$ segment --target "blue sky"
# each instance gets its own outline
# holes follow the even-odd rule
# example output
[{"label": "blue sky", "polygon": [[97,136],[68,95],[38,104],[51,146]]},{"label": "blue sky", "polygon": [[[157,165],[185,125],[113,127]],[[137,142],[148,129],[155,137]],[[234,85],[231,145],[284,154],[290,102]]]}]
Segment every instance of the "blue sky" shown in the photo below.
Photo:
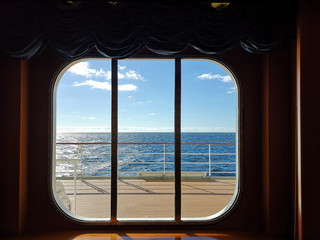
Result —
[{"label": "blue sky", "polygon": [[[118,60],[118,67],[119,90],[118,97],[118,126],[120,132],[173,132],[174,126],[174,60]],[[62,76],[57,87],[56,111],[57,127],[57,132],[110,132],[111,124],[111,60],[100,60],[86,59],[70,67]],[[182,131],[187,132],[234,132],[236,128],[236,88],[231,78],[225,70],[217,64],[204,60],[182,60],[182,84],[181,115]]]}]

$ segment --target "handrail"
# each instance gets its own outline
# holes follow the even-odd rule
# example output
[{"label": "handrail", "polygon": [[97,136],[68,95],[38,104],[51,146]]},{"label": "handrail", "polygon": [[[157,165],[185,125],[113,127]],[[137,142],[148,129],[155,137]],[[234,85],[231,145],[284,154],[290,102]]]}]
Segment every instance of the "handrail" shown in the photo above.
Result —
[{"label": "handrail", "polygon": [[[157,142],[153,143],[147,142],[122,142],[118,145],[164,145],[163,152],[119,152],[120,155],[163,155],[163,160],[160,162],[150,162],[146,161],[140,162],[136,162],[130,161],[121,164],[163,164],[163,168],[162,172],[165,173],[166,171],[166,165],[170,165],[174,163],[170,161],[166,161],[166,155],[173,155],[174,153],[166,150],[165,145],[175,145],[171,142]],[[211,168],[212,164],[211,157],[213,155],[221,155],[219,156],[228,155],[236,155],[236,153],[227,153],[211,152],[211,145],[235,145],[235,143],[220,143],[214,142],[216,143],[180,143],[186,145],[208,145],[208,152],[198,152],[196,153],[182,152],[181,155],[193,155],[208,156],[208,161],[194,162],[182,162],[181,164],[185,165],[188,164],[193,165],[208,164],[208,176],[212,176]],[[99,173],[96,171],[87,171],[83,170],[83,156],[102,155],[109,155],[112,153],[110,152],[99,153],[95,154],[90,152],[90,155],[85,151],[83,151],[82,146],[85,145],[109,145],[112,143],[100,142],[57,142],[56,145],[74,145],[78,146],[78,153],[67,153],[67,155],[79,155],[80,169],[80,177],[82,178],[84,173]],[[235,164],[235,162],[213,162],[217,165],[222,164]],[[99,161],[92,162],[87,162],[84,164],[91,164],[106,163]],[[217,173],[230,173],[225,171],[214,171]],[[121,171],[121,173],[130,173],[125,171]],[[109,171],[99,171],[100,173]],[[66,173],[70,171],[63,171],[64,172]],[[59,162],[59,159],[56,160]],[[235,173],[237,172],[230,172]]]},{"label": "handrail", "polygon": [[[111,151],[94,153],[83,148],[84,145],[111,145],[111,143],[97,142],[88,142],[90,143],[82,142],[81,143],[75,142],[71,143],[63,142],[56,142],[57,145],[76,145],[76,152],[56,154],[56,166],[63,164],[74,163],[73,170],[69,169],[63,169],[63,171],[56,171],[56,173],[63,174],[67,174],[67,177],[72,177],[73,172],[74,188],[74,212],[76,212],[77,202],[76,193],[77,195],[77,179],[83,179],[83,174],[91,177],[95,177],[101,174],[107,176],[111,173],[111,169],[90,169],[82,167],[88,164],[92,166],[91,164],[101,164],[110,163],[110,161],[83,161],[83,159],[87,156],[111,155]],[[166,149],[166,145],[174,145],[174,143],[166,142],[155,143],[137,142],[134,143],[120,142],[119,145],[163,145],[162,151],[157,148],[156,152],[151,151],[143,152],[136,151],[128,152],[119,152],[119,155],[164,155],[161,161],[148,161],[148,158],[141,162],[129,161],[117,164],[131,164],[135,165],[142,164],[150,166],[151,165],[163,165],[162,169],[156,168],[152,169],[151,172],[145,171],[129,171],[132,169],[122,169],[121,173],[124,176],[131,176],[137,174],[143,178],[155,178],[162,177],[166,179],[172,178],[175,172],[169,169],[175,161],[168,161],[165,156],[174,155],[174,151]],[[193,178],[195,177],[202,178],[212,177],[212,166],[222,164],[228,165],[237,163],[235,162],[225,161],[213,162],[210,156],[217,155],[224,156],[237,154],[234,152],[213,152],[211,148],[214,145],[235,145],[235,143],[180,143],[183,145],[208,145],[208,149],[203,153],[203,149],[199,152],[181,152],[181,156],[187,155],[194,156],[205,156],[206,161],[201,160],[196,162],[184,161],[181,162],[182,165],[205,165],[200,171],[185,171],[181,172],[181,176]],[[235,171],[215,171],[213,173],[236,174]],[[72,159],[65,158],[66,155],[72,156]],[[57,158],[60,154],[64,159]],[[75,155],[77,155],[79,159],[74,159]],[[231,170],[229,169],[222,169],[225,170]]]},{"label": "handrail", "polygon": [[[153,143],[151,142],[120,142],[119,145],[164,145],[162,144],[168,145],[172,145],[176,143],[168,142]],[[68,145],[66,144],[73,145],[111,145],[111,143],[97,142],[78,142],[80,143],[74,142],[58,142],[55,144],[59,144]],[[235,145],[235,143],[180,143],[183,145]]]}]

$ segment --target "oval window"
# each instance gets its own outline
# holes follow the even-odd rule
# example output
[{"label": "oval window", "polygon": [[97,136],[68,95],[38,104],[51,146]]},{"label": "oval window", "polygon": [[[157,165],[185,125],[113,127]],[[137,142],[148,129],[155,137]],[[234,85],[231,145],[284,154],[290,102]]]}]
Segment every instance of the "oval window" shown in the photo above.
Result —
[{"label": "oval window", "polygon": [[83,59],[71,63],[60,72],[55,83],[53,105],[53,117],[52,190],[56,203],[63,212],[75,219],[83,221],[99,221],[113,224],[117,222],[176,223],[198,221],[213,221],[230,210],[238,194],[239,170],[238,137],[239,133],[238,125],[238,88],[234,77],[228,69],[219,63],[210,60],[196,59],[135,59],[119,60],[98,58],[100,59]]}]

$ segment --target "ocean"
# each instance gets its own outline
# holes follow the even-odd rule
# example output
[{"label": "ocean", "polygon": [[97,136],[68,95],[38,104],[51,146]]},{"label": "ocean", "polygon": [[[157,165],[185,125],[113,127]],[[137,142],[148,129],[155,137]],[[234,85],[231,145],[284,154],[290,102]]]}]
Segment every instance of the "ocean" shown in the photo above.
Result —
[{"label": "ocean", "polygon": [[[85,177],[110,177],[111,173],[111,137],[110,133],[58,133],[56,139],[56,177],[72,177],[75,175]],[[156,172],[169,174],[174,171],[174,133],[160,132],[151,132],[147,133],[143,132],[120,132],[118,135],[118,176],[138,176],[142,173]],[[187,172],[196,172],[203,173],[207,176],[229,176],[231,177],[236,175],[236,134],[231,132],[226,133],[216,132],[201,133],[195,132],[183,132],[181,135],[181,165],[182,173]],[[206,143],[214,143],[210,145]]]}]

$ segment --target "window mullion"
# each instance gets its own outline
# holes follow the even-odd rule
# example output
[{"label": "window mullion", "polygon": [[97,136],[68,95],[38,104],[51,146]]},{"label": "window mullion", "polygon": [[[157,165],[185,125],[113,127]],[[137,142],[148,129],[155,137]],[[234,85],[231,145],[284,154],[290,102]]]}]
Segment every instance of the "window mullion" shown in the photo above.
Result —
[{"label": "window mullion", "polygon": [[118,167],[117,163],[118,153],[118,61],[115,59],[111,59],[111,81],[112,85],[111,94],[111,105],[112,103],[111,110],[112,108],[111,117],[111,222],[117,222],[117,193]]},{"label": "window mullion", "polygon": [[175,128],[174,126],[175,134],[175,221],[180,223],[181,219],[181,59],[176,57],[175,62],[175,117]]}]

